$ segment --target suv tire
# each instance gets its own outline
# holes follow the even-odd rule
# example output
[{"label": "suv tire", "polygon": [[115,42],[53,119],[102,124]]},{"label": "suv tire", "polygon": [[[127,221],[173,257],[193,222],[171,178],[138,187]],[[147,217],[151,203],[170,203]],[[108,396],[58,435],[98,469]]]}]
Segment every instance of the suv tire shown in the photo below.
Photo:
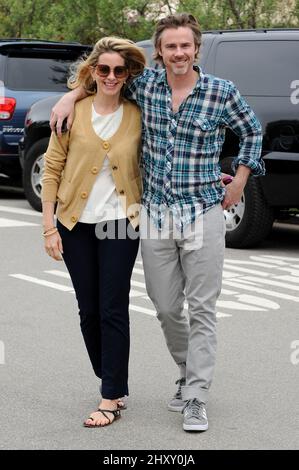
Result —
[{"label": "suv tire", "polygon": [[43,173],[44,159],[44,154],[47,149],[49,141],[48,136],[36,142],[28,151],[24,165],[23,180],[23,184],[25,195],[28,201],[32,207],[36,210],[40,212],[42,211],[41,194],[41,181]]},{"label": "suv tire", "polygon": [[233,206],[228,210],[224,211],[226,223],[226,246],[230,248],[249,248],[257,245],[267,237],[272,227],[274,219],[273,209],[268,205],[264,197],[259,178],[253,177],[249,177],[248,181],[245,187],[240,203]]}]

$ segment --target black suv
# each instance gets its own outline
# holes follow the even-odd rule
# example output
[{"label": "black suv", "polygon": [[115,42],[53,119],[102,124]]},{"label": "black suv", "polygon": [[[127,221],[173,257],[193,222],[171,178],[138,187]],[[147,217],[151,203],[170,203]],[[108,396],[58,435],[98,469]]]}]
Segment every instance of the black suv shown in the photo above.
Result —
[{"label": "black suv", "polygon": [[[200,56],[200,64],[205,72],[233,81],[255,112],[263,126],[263,156],[266,167],[266,176],[258,177],[250,177],[240,203],[225,211],[226,225],[226,246],[237,248],[249,247],[257,244],[267,236],[275,219],[284,219],[299,213],[299,37],[299,30],[274,30],[207,31],[203,35],[203,44]],[[47,147],[50,131],[48,122],[51,109],[56,99],[37,102],[28,113],[25,131],[25,150],[21,155],[25,160],[25,170],[29,159],[38,161]],[[223,171],[231,174],[231,162],[238,153],[239,143],[238,137],[228,129],[220,159],[220,164]],[[144,48],[148,55],[152,50],[151,41],[143,41],[138,44]],[[40,201],[29,200],[33,206],[40,209]]]},{"label": "black suv", "polygon": [[18,155],[18,148],[19,140],[23,136],[25,116],[29,108],[34,102],[51,95],[57,95],[57,93],[63,93],[67,90],[66,83],[69,65],[91,47],[76,43],[67,43],[20,39],[2,39],[0,43],[0,165],[1,183],[5,183],[17,185],[22,183],[22,172]]}]

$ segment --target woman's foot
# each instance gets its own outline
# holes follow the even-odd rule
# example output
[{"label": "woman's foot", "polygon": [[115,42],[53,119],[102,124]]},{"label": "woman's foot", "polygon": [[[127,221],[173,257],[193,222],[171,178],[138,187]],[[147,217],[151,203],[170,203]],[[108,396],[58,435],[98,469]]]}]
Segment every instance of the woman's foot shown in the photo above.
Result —
[{"label": "woman's foot", "polygon": [[84,426],[89,427],[100,427],[112,424],[113,421],[119,417],[120,417],[120,413],[118,403],[118,399],[114,400],[102,399],[102,400],[98,408],[104,411],[96,411],[92,413],[88,419],[84,422]]}]

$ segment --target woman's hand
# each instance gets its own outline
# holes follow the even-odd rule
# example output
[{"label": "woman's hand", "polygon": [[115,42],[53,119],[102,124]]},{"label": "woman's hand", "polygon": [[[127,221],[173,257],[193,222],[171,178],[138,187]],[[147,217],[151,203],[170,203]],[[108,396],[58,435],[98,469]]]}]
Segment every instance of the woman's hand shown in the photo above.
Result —
[{"label": "woman's hand", "polygon": [[58,261],[62,261],[62,257],[61,255],[63,252],[62,240],[58,232],[55,232],[55,233],[46,237],[45,238],[45,250],[49,256]]}]

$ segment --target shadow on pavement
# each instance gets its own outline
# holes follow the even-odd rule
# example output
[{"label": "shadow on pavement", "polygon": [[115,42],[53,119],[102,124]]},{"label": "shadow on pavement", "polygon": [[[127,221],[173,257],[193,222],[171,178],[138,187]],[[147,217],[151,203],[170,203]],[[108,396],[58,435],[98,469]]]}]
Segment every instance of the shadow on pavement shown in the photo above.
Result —
[{"label": "shadow on pavement", "polygon": [[263,249],[267,249],[289,251],[293,254],[291,255],[299,256],[299,224],[291,223],[274,223],[272,231],[268,237],[259,247]]},{"label": "shadow on pavement", "polygon": [[25,197],[24,192],[22,188],[13,187],[5,186],[1,186],[0,184],[0,200],[3,199],[25,199]]}]

